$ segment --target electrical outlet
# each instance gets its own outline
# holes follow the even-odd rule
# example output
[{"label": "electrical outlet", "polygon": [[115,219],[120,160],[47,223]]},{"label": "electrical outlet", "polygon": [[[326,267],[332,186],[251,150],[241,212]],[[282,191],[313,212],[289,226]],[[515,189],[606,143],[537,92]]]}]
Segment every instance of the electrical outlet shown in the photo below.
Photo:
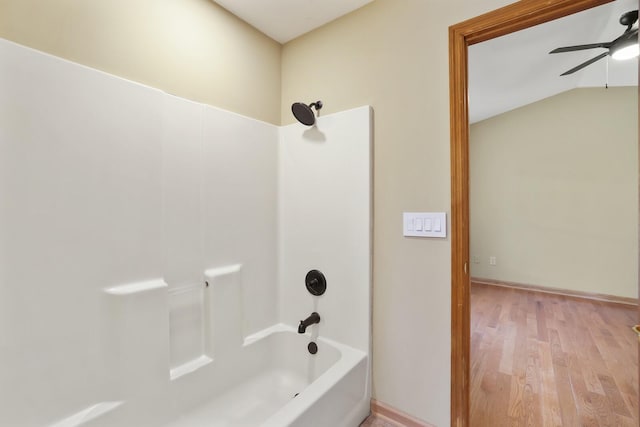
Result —
[{"label": "electrical outlet", "polygon": [[495,256],[490,256],[489,259],[489,264],[493,266],[497,265],[497,261]]},{"label": "electrical outlet", "polygon": [[473,256],[473,263],[475,264],[479,264],[480,262],[480,258],[477,256]]}]

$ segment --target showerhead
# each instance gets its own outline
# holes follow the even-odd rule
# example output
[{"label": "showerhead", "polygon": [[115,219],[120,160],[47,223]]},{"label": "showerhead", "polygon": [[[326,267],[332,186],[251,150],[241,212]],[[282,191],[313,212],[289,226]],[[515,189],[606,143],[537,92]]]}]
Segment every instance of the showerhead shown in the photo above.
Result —
[{"label": "showerhead", "polygon": [[311,126],[315,124],[315,115],[312,108],[316,108],[316,111],[320,110],[323,106],[322,101],[318,101],[308,105],[298,102],[293,103],[291,108],[293,114],[298,121],[303,124],[307,126]]}]

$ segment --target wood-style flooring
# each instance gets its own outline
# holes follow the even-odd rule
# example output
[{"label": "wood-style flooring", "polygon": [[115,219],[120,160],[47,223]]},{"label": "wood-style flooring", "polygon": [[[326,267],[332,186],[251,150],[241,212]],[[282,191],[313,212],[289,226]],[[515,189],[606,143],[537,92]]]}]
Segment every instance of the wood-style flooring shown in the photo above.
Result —
[{"label": "wood-style flooring", "polygon": [[593,426],[638,427],[638,338],[631,329],[637,318],[637,308],[633,307],[536,292],[478,284],[471,284],[471,427],[523,426],[557,426],[572,427]]},{"label": "wood-style flooring", "polygon": [[380,418],[372,414],[365,420],[363,422],[359,427],[398,427],[398,424],[388,420]]}]

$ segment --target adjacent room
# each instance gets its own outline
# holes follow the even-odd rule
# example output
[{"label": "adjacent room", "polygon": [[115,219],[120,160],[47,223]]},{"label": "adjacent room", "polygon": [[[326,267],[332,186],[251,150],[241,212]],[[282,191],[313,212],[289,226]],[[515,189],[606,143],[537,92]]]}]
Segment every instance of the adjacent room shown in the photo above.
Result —
[{"label": "adjacent room", "polygon": [[471,344],[471,419],[473,425],[601,425],[634,426],[638,424],[638,372],[637,339],[631,328],[637,323],[638,271],[638,62],[606,58],[564,75],[560,75],[601,54],[603,47],[548,53],[557,48],[614,39],[625,31],[620,17],[637,8],[637,1],[619,1],[473,46],[470,51],[470,116]]}]

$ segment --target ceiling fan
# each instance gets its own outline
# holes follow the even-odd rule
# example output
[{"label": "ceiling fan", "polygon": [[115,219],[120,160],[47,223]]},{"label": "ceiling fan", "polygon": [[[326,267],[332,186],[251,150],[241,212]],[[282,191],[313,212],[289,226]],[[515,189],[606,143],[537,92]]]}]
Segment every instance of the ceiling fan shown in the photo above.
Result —
[{"label": "ceiling fan", "polygon": [[552,54],[599,48],[605,48],[607,51],[582,63],[575,67],[561,74],[561,76],[572,74],[609,55],[616,59],[622,60],[637,57],[639,53],[638,40],[638,27],[636,24],[638,20],[638,10],[625,12],[619,19],[620,24],[627,27],[622,35],[610,42],[605,42],[563,47],[557,48],[548,53]]}]

